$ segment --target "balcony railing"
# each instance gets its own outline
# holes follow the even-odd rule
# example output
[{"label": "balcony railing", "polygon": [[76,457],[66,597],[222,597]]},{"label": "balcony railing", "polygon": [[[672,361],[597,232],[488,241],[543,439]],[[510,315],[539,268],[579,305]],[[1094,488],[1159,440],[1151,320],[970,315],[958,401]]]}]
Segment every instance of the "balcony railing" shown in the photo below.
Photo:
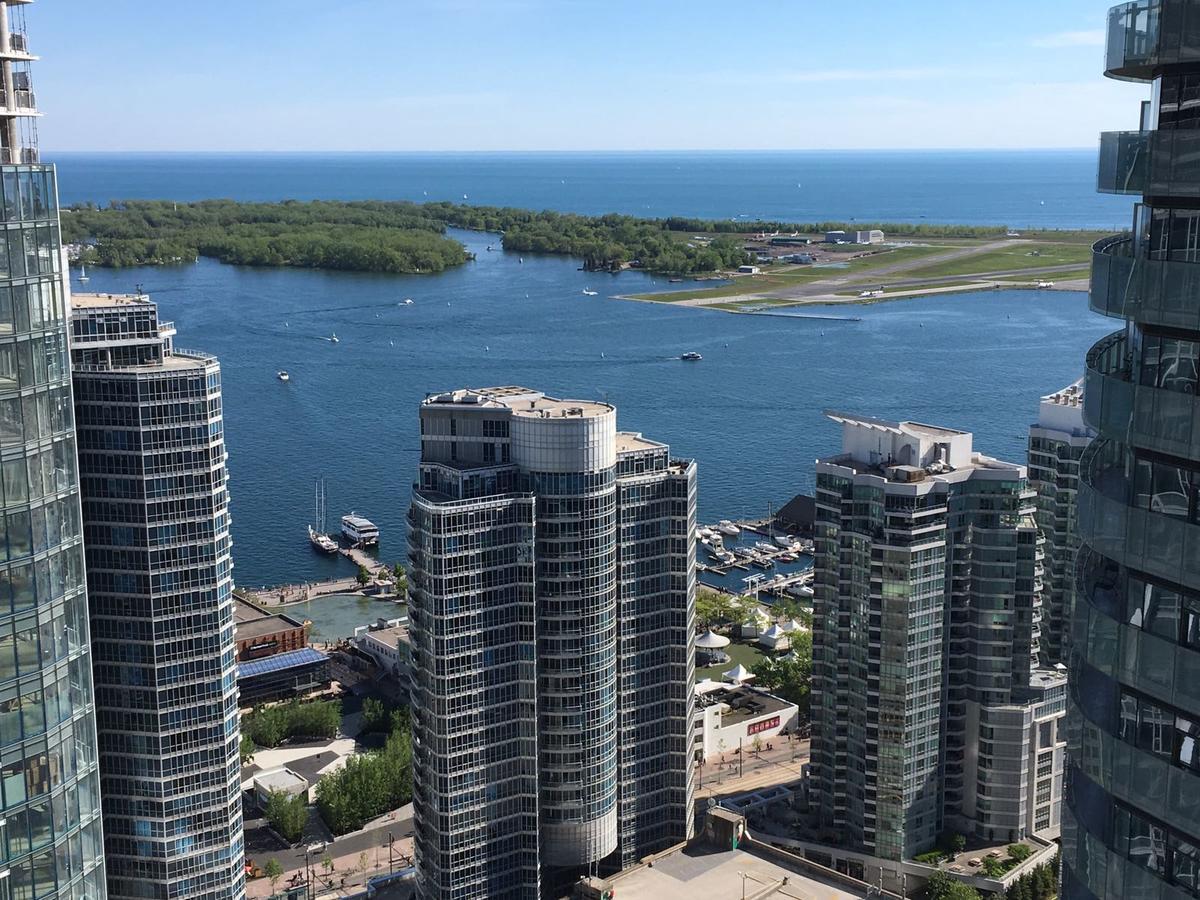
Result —
[{"label": "balcony railing", "polygon": [[1200,263],[1148,259],[1134,256],[1131,238],[1127,234],[1104,239],[1094,245],[1089,304],[1094,311],[1107,316],[1132,319],[1140,323],[1200,331],[1200,303],[1195,302],[1200,293]]},{"label": "balcony railing", "polygon": [[1125,433],[1132,415],[1133,403],[1133,386],[1131,380],[1131,361],[1126,350],[1125,333],[1119,332],[1102,339],[1089,350],[1085,361],[1084,420],[1093,427],[1118,437]]},{"label": "balcony railing", "polygon": [[1200,61],[1200,45],[1192,35],[1200,22],[1200,10],[1189,0],[1134,0],[1112,8],[1108,15],[1106,59],[1105,67],[1107,76],[1123,80],[1146,81],[1152,79],[1158,67]]},{"label": "balcony railing", "polygon": [[1103,470],[1094,475],[1081,476],[1078,498],[1078,529],[1083,541],[1096,552],[1117,563],[1152,574],[1176,583],[1191,584],[1200,579],[1200,525],[1146,509],[1133,508],[1117,497],[1120,489],[1116,481],[1123,478],[1123,472]]},{"label": "balcony railing", "polygon": [[9,110],[21,110],[36,111],[36,98],[34,92],[30,90],[20,89],[14,89],[11,94],[4,98],[4,107]]},{"label": "balcony railing", "polygon": [[1149,151],[1149,131],[1123,131],[1119,132],[1106,132],[1101,134],[1097,186],[1098,192],[1125,194],[1141,194],[1145,192]]},{"label": "balcony railing", "polygon": [[1111,8],[1108,14],[1105,71],[1110,77],[1135,80],[1148,79],[1159,56],[1160,29],[1162,0],[1135,0]]},{"label": "balcony railing", "polygon": [[1117,333],[1100,340],[1086,356],[1083,418],[1102,434],[1141,448],[1185,458],[1200,460],[1200,398],[1193,394],[1135,383],[1133,361],[1128,354],[1124,333]]}]

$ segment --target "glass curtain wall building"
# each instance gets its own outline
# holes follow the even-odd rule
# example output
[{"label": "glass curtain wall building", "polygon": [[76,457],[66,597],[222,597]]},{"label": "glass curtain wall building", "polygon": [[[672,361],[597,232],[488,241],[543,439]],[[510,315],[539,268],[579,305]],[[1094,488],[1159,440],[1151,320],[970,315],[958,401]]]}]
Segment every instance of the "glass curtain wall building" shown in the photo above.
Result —
[{"label": "glass curtain wall building", "polygon": [[1095,434],[1082,420],[1083,391],[1081,381],[1041,398],[1038,420],[1030,427],[1028,450],[1029,483],[1037,493],[1037,521],[1045,538],[1045,587],[1041,662],[1050,665],[1066,665],[1067,643],[1074,604],[1075,584],[1075,561],[1080,543],[1077,522],[1077,495],[1080,458]]},{"label": "glass curtain wall building", "polygon": [[1054,837],[1059,823],[1064,746],[1058,725],[1065,711],[1065,676],[1039,666],[1043,549],[1024,468],[974,453],[971,434],[912,422],[894,423],[864,417],[829,414],[843,428],[842,453],[817,462],[812,705],[812,796],[822,842],[895,862],[932,848],[944,829],[987,841],[1008,843],[1032,834]]},{"label": "glass curtain wall building", "polygon": [[501,387],[433,394],[421,405],[422,459],[409,517],[410,601],[414,727],[414,820],[419,892],[425,898],[526,898],[554,890],[580,874],[613,869],[682,840],[691,834],[694,590],[695,465],[670,458],[667,446],[616,430],[616,411],[606,403],[554,399],[523,387]]},{"label": "glass curtain wall building", "polygon": [[1099,435],[1082,457],[1078,498],[1081,545],[1071,646],[1070,765],[1064,827],[1063,896],[1070,899],[1151,897],[1163,900],[1200,896],[1200,505],[1200,139],[1200,4],[1192,0],[1140,0],[1115,7],[1108,13],[1107,76],[1147,84],[1149,99],[1142,104],[1137,130],[1101,136],[1100,190],[1142,195],[1134,210],[1132,232],[1100,241],[1094,248],[1091,307],[1124,322],[1121,328],[1092,347],[1086,358],[1084,416]]},{"label": "glass curtain wall building", "polygon": [[55,172],[52,166],[39,164],[34,123],[37,114],[29,75],[30,55],[21,2],[0,2],[0,291],[0,474],[4,527],[0,547],[0,900],[105,897],[99,786],[82,535]]},{"label": "glass curtain wall building", "polygon": [[89,595],[109,897],[229,900],[245,896],[238,717],[226,459],[223,437],[220,368],[214,356],[173,348],[174,324],[158,320],[157,307],[144,296],[77,294],[71,298],[71,348]]}]

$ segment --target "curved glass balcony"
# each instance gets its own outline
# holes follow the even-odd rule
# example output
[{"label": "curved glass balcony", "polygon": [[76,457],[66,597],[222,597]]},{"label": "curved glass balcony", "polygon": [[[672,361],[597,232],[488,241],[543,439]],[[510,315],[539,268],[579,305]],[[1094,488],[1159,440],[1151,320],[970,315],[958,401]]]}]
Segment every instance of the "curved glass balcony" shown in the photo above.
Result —
[{"label": "curved glass balcony", "polygon": [[1133,383],[1132,361],[1127,351],[1124,333],[1116,333],[1100,340],[1088,353],[1085,366],[1084,419],[1101,434],[1137,447],[1185,458],[1200,459],[1200,396]]},{"label": "curved glass balcony", "polygon": [[1200,131],[1189,129],[1168,130],[1107,132],[1101,134],[1097,184],[1099,192],[1123,194],[1143,194],[1150,197],[1200,197]]},{"label": "curved glass balcony", "polygon": [[1119,564],[1180,584],[1200,584],[1200,525],[1148,509],[1135,508],[1128,505],[1129,487],[1124,471],[1116,466],[1109,467],[1102,456],[1107,442],[1097,441],[1088,448],[1086,472],[1082,463],[1077,497],[1079,534],[1084,542],[1096,552]]},{"label": "curved glass balcony", "polygon": [[1093,245],[1092,272],[1089,299],[1090,309],[1101,314],[1116,318],[1127,318],[1145,324],[1200,331],[1200,263],[1145,259],[1133,255],[1132,239],[1127,234],[1102,239]]},{"label": "curved glass balcony", "polygon": [[1200,43],[1192,36],[1200,23],[1200,10],[1187,0],[1134,0],[1114,7],[1108,13],[1105,73],[1109,77],[1121,80],[1150,81],[1160,67],[1200,60]]},{"label": "curved glass balcony", "polygon": [[1133,413],[1134,387],[1131,380],[1132,371],[1124,332],[1118,332],[1103,338],[1090,349],[1085,359],[1084,420],[1099,431],[1120,439],[1125,437]]},{"label": "curved glass balcony", "polygon": [[1149,153],[1150,131],[1123,131],[1119,132],[1106,132],[1101,134],[1097,186],[1098,192],[1124,194],[1141,194],[1145,193]]}]

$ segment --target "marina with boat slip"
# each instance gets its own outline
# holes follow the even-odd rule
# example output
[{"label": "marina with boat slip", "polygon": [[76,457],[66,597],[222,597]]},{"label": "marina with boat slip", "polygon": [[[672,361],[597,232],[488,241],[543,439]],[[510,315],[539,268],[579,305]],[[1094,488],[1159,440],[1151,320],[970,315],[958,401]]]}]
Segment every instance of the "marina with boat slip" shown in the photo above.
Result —
[{"label": "marina with boat slip", "polygon": [[697,530],[697,563],[698,579],[702,586],[736,594],[752,593],[792,598],[806,604],[812,600],[812,556],[813,544],[810,538],[779,532],[771,518],[756,520],[722,520],[711,526],[700,525]]}]

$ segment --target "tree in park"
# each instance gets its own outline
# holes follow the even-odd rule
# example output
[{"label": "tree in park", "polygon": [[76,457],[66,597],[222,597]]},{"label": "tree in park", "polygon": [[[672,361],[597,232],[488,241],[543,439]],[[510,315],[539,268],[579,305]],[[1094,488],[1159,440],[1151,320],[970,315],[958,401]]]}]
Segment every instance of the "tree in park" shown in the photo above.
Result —
[{"label": "tree in park", "polygon": [[939,871],[932,874],[926,885],[926,897],[930,900],[980,900],[980,893],[970,886],[956,879],[944,872]]},{"label": "tree in park", "polygon": [[300,841],[308,816],[306,797],[302,795],[291,795],[281,791],[270,791],[265,812],[266,818],[276,832],[293,845]]},{"label": "tree in park", "polygon": [[271,884],[273,894],[276,892],[277,884],[283,873],[283,867],[277,859],[272,858],[268,860],[264,867],[264,873],[269,880]]},{"label": "tree in park", "polygon": [[361,586],[366,586],[371,580],[370,574],[364,565],[359,565],[356,577],[357,583]]}]

